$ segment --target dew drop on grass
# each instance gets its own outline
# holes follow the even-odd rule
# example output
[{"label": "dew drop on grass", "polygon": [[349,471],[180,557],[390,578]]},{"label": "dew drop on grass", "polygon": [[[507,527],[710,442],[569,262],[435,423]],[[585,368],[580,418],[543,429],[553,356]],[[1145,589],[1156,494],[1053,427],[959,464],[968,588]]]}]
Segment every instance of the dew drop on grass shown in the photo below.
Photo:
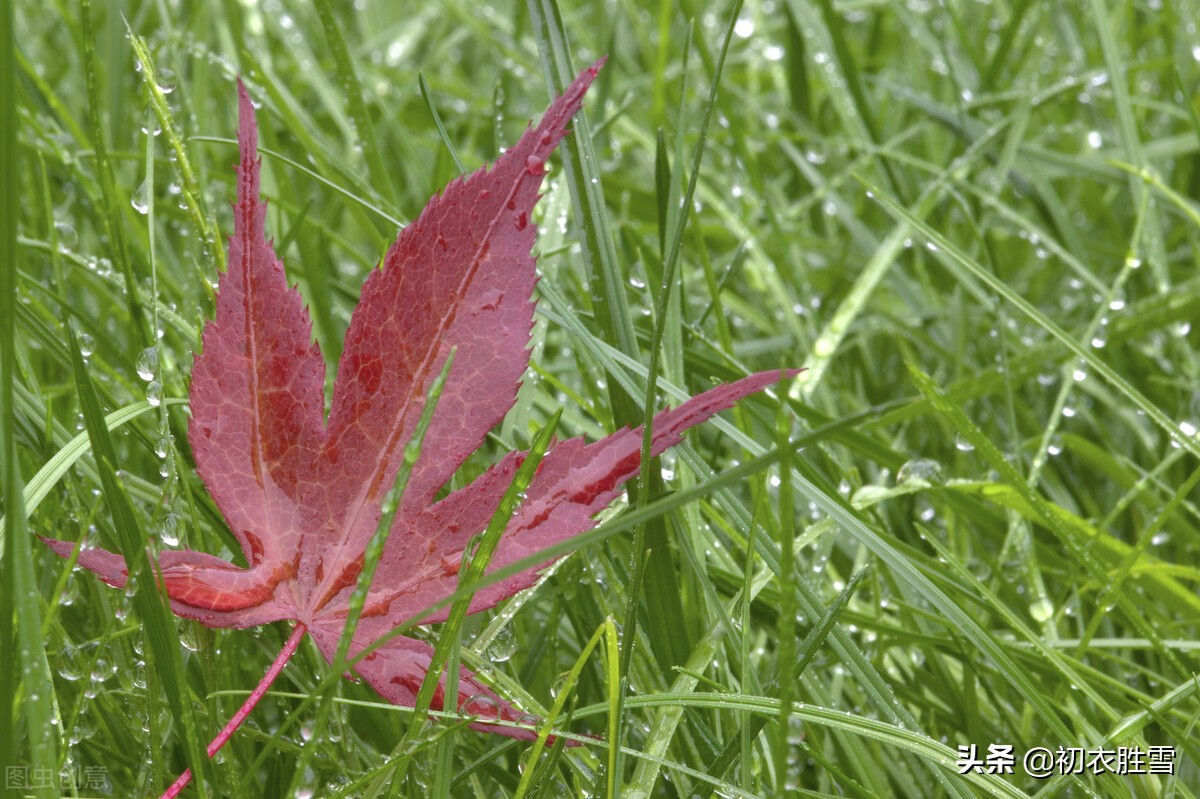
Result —
[{"label": "dew drop on grass", "polygon": [[164,518],[162,523],[160,537],[163,543],[169,546],[176,546],[179,544],[178,521],[178,516],[172,512]]},{"label": "dew drop on grass", "polygon": [[485,695],[474,695],[469,697],[461,703],[460,707],[462,711],[469,715],[494,718],[499,717],[499,706],[496,700],[489,696]]},{"label": "dew drop on grass", "polygon": [[940,463],[931,459],[915,459],[907,462],[901,466],[897,473],[896,481],[898,485],[921,482],[932,485],[940,484],[944,480]]},{"label": "dew drop on grass", "polygon": [[147,385],[146,394],[146,399],[149,404],[154,407],[158,407],[161,403],[162,399],[162,386],[159,381],[155,380]]},{"label": "dew drop on grass", "polygon": [[144,110],[144,117],[145,121],[141,124],[140,128],[143,134],[156,137],[162,132],[162,128],[157,116],[149,106]]},{"label": "dew drop on grass", "polygon": [[960,433],[955,436],[955,446],[958,451],[963,452],[973,452],[976,446]]},{"label": "dew drop on grass", "polygon": [[173,442],[173,436],[168,434],[159,438],[155,445],[155,454],[161,459],[166,458],[171,449]]},{"label": "dew drop on grass", "polygon": [[[569,672],[561,672],[555,679],[552,684],[550,691],[552,697],[557,698],[566,687],[568,680]],[[633,691],[631,686],[631,693],[637,693]]]},{"label": "dew drop on grass", "polygon": [[84,676],[86,665],[83,657],[78,648],[67,642],[60,651],[58,662],[58,673],[62,678],[73,682],[79,680]]},{"label": "dew drop on grass", "polygon": [[300,735],[302,740],[307,743],[312,740],[314,733],[313,725],[309,724],[303,724],[300,729]]},{"label": "dew drop on grass", "polygon": [[102,683],[112,678],[116,673],[117,669],[116,665],[102,656],[95,659],[90,676],[94,683]]},{"label": "dew drop on grass", "polygon": [[497,634],[489,645],[486,654],[489,659],[494,662],[504,662],[510,659],[517,649],[517,643],[510,627],[500,627]]},{"label": "dew drop on grass", "polygon": [[1031,618],[1038,623],[1044,623],[1050,620],[1054,614],[1054,607],[1052,602],[1046,597],[1042,597],[1031,604],[1029,610]]},{"label": "dew drop on grass", "polygon": [[149,209],[148,191],[147,186],[144,180],[135,191],[131,198],[131,205],[137,212],[144,215],[148,213]]},{"label": "dew drop on grass", "polygon": [[183,622],[179,627],[180,642],[188,651],[197,652],[200,648],[199,640],[194,622]]},{"label": "dew drop on grass", "polygon": [[146,347],[138,356],[135,366],[137,373],[142,380],[149,382],[153,380],[158,368],[158,353],[156,347]]},{"label": "dew drop on grass", "polygon": [[72,250],[76,245],[78,241],[78,235],[74,227],[68,223],[63,221],[56,221],[54,225],[57,237],[60,252],[64,252]]},{"label": "dew drop on grass", "polygon": [[93,337],[86,333],[81,333],[78,339],[80,353],[83,358],[87,359],[93,354],[95,345]]},{"label": "dew drop on grass", "polygon": [[170,68],[160,68],[155,77],[155,81],[159,89],[164,95],[173,92],[177,83],[176,75]]}]

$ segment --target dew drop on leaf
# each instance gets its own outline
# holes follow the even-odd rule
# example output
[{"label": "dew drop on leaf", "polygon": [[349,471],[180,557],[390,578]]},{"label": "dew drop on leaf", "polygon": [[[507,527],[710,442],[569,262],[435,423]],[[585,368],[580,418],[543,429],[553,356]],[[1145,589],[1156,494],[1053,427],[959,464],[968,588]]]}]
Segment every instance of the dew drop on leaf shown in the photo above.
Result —
[{"label": "dew drop on leaf", "polygon": [[93,354],[95,345],[93,337],[86,333],[81,333],[78,339],[80,353],[85,360]]},{"label": "dew drop on leaf", "polygon": [[158,407],[161,403],[162,397],[162,386],[159,381],[155,380],[147,385],[146,394],[146,399],[149,404],[154,407]]}]

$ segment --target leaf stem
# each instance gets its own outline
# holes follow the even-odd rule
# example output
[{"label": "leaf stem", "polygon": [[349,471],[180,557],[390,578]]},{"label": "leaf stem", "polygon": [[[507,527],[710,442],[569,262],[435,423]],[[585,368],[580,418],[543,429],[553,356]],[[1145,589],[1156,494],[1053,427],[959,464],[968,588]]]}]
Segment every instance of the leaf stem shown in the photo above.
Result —
[{"label": "leaf stem", "polygon": [[[207,755],[211,758],[219,751],[248,716],[270,687],[298,647],[307,630],[303,623],[297,623],[283,647],[256,687],[226,725],[210,743],[207,748]],[[174,799],[192,779],[192,772],[190,768],[185,770],[169,788],[161,795],[159,799]]]}]

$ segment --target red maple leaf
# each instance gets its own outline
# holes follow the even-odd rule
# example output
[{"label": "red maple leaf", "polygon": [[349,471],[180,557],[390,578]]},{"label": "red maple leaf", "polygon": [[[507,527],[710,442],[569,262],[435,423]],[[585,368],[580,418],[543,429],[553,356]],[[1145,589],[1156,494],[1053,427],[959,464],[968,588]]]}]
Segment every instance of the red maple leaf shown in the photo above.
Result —
[{"label": "red maple leaf", "polygon": [[[331,663],[337,652],[368,541],[380,523],[382,501],[393,484],[431,387],[453,350],[456,354],[402,497],[348,653],[351,657],[402,623],[443,621],[448,611],[425,611],[456,591],[464,548],[486,527],[524,456],[511,452],[469,485],[437,501],[437,493],[511,407],[528,362],[533,310],[535,224],[530,219],[548,159],[604,60],[582,73],[524,136],[491,167],[451,182],[400,235],[363,287],[338,367],[328,424],[323,421],[325,364],[312,336],[308,313],[265,235],[254,107],[239,80],[240,166],[228,271],[220,278],[215,318],[206,326],[191,380],[189,439],[197,468],[242,549],[248,568],[197,551],[165,551],[159,557],[162,582],[175,614],[214,627],[247,627],[282,620],[295,621],[293,635],[255,693],[208,749],[211,756],[264,693],[306,631]],[[595,443],[578,438],[557,443],[546,454],[488,565],[491,572],[586,530],[639,467],[642,431],[627,428]],[[388,702],[412,706],[434,650],[423,641],[397,635],[352,667]],[[651,450],[656,455],[679,441],[683,431],[792,372],[773,370],[714,388],[654,417]],[[534,738],[530,731],[486,722],[518,720],[519,712],[464,669],[460,672],[459,709],[477,715],[485,729],[514,737]],[[77,561],[112,586],[123,586],[128,576],[122,555],[85,548]],[[536,567],[477,591],[468,611],[484,610],[534,583]],[[72,543],[43,539],[63,557],[73,552]],[[440,686],[431,707],[441,710]],[[182,788],[188,773],[167,794]]]}]

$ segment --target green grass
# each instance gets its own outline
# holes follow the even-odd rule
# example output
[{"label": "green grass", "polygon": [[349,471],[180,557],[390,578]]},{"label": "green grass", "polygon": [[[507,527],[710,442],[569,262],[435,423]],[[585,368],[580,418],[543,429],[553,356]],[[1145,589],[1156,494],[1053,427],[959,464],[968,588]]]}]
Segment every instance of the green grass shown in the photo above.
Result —
[{"label": "green grass", "polygon": [[[14,4],[12,30],[0,22],[0,51],[16,56],[0,73],[0,234],[6,255],[0,293],[0,473],[5,514],[0,565],[0,707],[19,722],[0,742],[0,765],[32,780],[35,768],[68,774],[67,796],[156,795],[188,764],[200,772],[186,796],[1015,796],[1190,797],[1200,793],[1200,329],[1200,115],[1195,3],[750,1],[734,4],[381,3],[123,3]],[[287,625],[219,632],[167,615],[151,590],[114,591],[44,549],[35,532],[138,554],[141,540],[229,555],[233,540],[194,471],[186,439],[188,376],[231,230],[237,74],[259,103],[269,232],[309,305],[330,376],[362,281],[397,233],[449,179],[495,158],[577,70],[606,52],[609,60],[551,171],[541,205],[539,313],[528,378],[513,411],[456,480],[465,482],[511,447],[528,448],[561,409],[558,434],[600,436],[658,407],[761,368],[809,367],[780,397],[753,398],[690,435],[532,590],[442,636],[438,653],[476,669],[504,695],[587,743],[566,749],[481,734],[452,719],[426,723],[338,676],[306,642],[231,744],[210,764],[199,752],[256,684],[288,635]],[[1175,747],[1176,775],[1033,777],[956,774],[956,748]]]}]

